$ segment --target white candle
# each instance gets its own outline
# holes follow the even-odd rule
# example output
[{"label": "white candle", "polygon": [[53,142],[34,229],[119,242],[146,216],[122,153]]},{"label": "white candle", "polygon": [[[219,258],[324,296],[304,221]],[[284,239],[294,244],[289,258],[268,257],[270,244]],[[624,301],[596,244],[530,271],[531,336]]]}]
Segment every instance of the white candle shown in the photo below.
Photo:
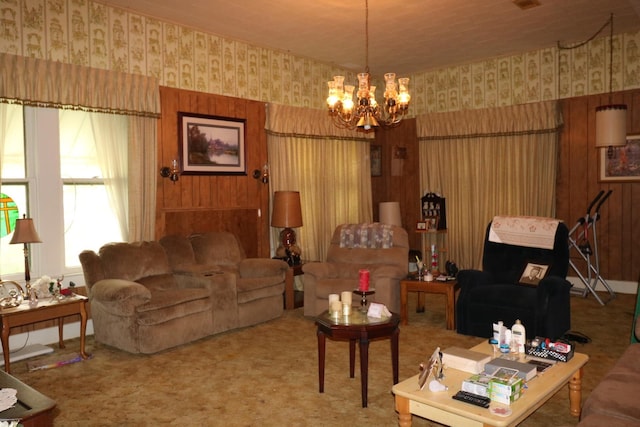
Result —
[{"label": "white candle", "polygon": [[341,294],[341,300],[343,304],[346,304],[350,306],[352,303],[352,292],[350,291],[343,291]]},{"label": "white candle", "polygon": [[341,314],[342,310],[342,305],[340,301],[332,301],[330,307],[330,311],[333,316],[337,316],[337,315]]}]

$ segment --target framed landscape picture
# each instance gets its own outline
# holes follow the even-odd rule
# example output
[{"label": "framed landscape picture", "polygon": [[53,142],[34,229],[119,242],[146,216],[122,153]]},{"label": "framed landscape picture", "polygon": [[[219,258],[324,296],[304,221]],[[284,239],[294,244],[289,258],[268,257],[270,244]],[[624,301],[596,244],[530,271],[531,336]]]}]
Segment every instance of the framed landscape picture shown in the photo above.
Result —
[{"label": "framed landscape picture", "polygon": [[246,174],[245,141],[245,120],[178,112],[179,132],[179,145],[182,174],[202,175],[207,174]]},{"label": "framed landscape picture", "polygon": [[627,182],[640,181],[640,134],[635,135],[628,135],[626,145],[624,146],[605,148],[600,149],[599,170],[599,180],[602,182]]}]

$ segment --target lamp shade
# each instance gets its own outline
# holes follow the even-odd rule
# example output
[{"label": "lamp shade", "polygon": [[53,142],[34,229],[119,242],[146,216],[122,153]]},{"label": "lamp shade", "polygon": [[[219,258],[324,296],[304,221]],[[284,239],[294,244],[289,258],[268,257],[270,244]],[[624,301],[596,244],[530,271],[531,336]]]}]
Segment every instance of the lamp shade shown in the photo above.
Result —
[{"label": "lamp shade", "polygon": [[607,105],[596,107],[596,139],[595,146],[599,148],[601,147],[624,146],[626,143],[626,118],[627,106],[623,104],[618,104],[614,105]]},{"label": "lamp shade", "polygon": [[11,238],[10,244],[27,243],[38,243],[42,242],[35,229],[33,221],[31,218],[23,218],[21,219],[17,219],[12,239]]},{"label": "lamp shade", "polygon": [[300,197],[300,193],[296,191],[277,191],[274,193],[273,204],[273,208],[271,222],[271,226],[275,227],[290,228],[301,227],[303,224],[302,219]]},{"label": "lamp shade", "polygon": [[399,202],[381,202],[379,205],[379,213],[380,223],[389,224],[391,225],[402,226],[401,214],[400,209]]}]

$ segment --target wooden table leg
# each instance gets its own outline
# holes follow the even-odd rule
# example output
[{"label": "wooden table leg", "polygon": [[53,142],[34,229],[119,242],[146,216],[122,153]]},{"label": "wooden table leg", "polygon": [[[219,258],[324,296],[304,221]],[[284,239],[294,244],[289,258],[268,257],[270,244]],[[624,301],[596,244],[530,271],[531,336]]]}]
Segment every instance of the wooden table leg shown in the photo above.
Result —
[{"label": "wooden table leg", "polygon": [[368,338],[360,338],[360,364],[361,378],[362,400],[362,406],[363,408],[367,407],[368,393],[367,394],[368,386],[368,356],[369,342]]},{"label": "wooden table leg", "polygon": [[64,321],[64,317],[60,317],[59,319],[58,317],[58,322],[59,342],[59,347],[60,349],[64,349],[65,347],[63,335]]},{"label": "wooden table leg", "polygon": [[350,374],[350,378],[354,378],[355,376],[355,355],[356,341],[355,339],[351,339],[350,341],[349,339],[349,362]]},{"label": "wooden table leg", "polygon": [[80,306],[80,315],[81,319],[80,332],[80,354],[83,359],[87,359],[91,356],[86,353],[85,349],[86,337],[87,313],[86,308],[86,304],[84,301]]},{"label": "wooden table leg", "polygon": [[289,267],[286,272],[285,277],[285,309],[289,310],[293,309],[295,305],[294,298],[294,275],[293,268]]},{"label": "wooden table leg", "polygon": [[407,286],[405,282],[401,282],[401,291],[400,295],[401,303],[400,311],[401,317],[401,321],[402,325],[407,325],[408,321],[408,295]]},{"label": "wooden table leg", "polygon": [[10,356],[9,343],[10,325],[7,325],[8,321],[4,320],[2,323],[1,344],[2,343],[5,372],[10,373]]},{"label": "wooden table leg", "polygon": [[410,412],[410,401],[405,397],[395,395],[395,406],[398,413],[398,423],[400,427],[411,427],[412,423],[412,416]]},{"label": "wooden table leg", "polygon": [[424,313],[425,311],[425,296],[424,292],[418,292],[417,304],[416,309],[416,313]]},{"label": "wooden table leg", "polygon": [[581,413],[581,386],[583,370],[582,367],[576,371],[570,380],[568,385],[569,389],[570,409],[571,415],[575,417],[579,417]]},{"label": "wooden table leg", "polygon": [[446,293],[446,327],[449,331],[455,329],[455,286],[448,286]]},{"label": "wooden table leg", "polygon": [[392,334],[390,338],[391,348],[392,363],[393,379],[393,385],[397,384],[399,381],[399,335],[400,331],[398,327]]},{"label": "wooden table leg", "polygon": [[324,386],[325,364],[325,359],[326,337],[322,331],[318,330],[317,332],[318,350],[318,361],[319,383],[319,392],[322,393],[324,392]]}]

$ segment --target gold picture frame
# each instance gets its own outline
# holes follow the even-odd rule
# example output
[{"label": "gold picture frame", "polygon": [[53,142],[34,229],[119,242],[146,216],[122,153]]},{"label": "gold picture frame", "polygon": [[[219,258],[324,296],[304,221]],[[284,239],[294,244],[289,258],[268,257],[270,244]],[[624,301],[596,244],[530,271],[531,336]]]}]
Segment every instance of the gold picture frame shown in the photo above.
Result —
[{"label": "gold picture frame", "polygon": [[626,145],[617,147],[601,148],[599,155],[599,182],[636,182],[640,181],[640,133],[633,135],[628,135],[626,139]]}]

